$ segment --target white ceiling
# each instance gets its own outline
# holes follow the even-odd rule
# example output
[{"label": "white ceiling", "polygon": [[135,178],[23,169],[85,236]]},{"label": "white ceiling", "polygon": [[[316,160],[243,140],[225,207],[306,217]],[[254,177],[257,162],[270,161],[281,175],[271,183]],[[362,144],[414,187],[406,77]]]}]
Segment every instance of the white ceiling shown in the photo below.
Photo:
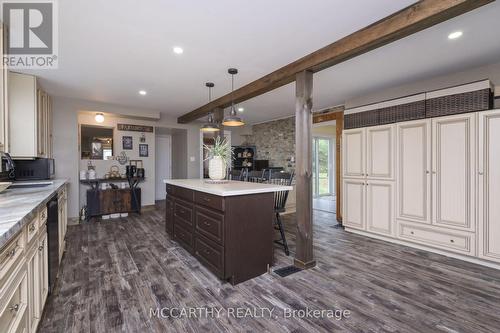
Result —
[{"label": "white ceiling", "polygon": [[[43,87],[52,95],[86,99],[146,109],[154,109],[173,116],[179,116],[207,102],[206,80],[215,82],[214,98],[225,94],[230,91],[230,78],[227,72],[227,67],[237,67],[240,71],[235,80],[236,87],[250,82],[309,53],[411,4],[415,0],[358,0],[354,1],[336,0],[284,0],[280,1],[258,0],[179,1],[153,0],[139,2],[134,0],[78,1],[59,1],[59,54],[59,70],[32,71],[41,78]],[[429,76],[442,74],[499,59],[500,3],[494,3],[319,73],[315,75],[314,101],[316,109],[341,104],[346,100],[364,93]],[[294,114],[294,85],[292,84],[245,102],[244,117],[250,124]],[[449,32],[460,29],[464,32],[463,38],[451,42],[446,38]],[[184,54],[178,56],[171,51],[173,46],[184,47]],[[147,90],[148,95],[143,97],[138,94],[139,89]]]}]

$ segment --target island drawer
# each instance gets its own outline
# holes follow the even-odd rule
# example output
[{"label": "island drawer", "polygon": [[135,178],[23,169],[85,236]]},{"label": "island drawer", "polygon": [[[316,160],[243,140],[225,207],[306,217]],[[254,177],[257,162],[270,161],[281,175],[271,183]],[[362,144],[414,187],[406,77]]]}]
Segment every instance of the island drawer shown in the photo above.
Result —
[{"label": "island drawer", "polygon": [[195,228],[198,234],[200,234],[212,240],[221,245],[224,245],[224,217],[223,215],[207,209],[197,206],[195,212]]},{"label": "island drawer", "polygon": [[181,219],[188,224],[192,226],[193,224],[193,205],[177,199],[175,200],[174,209],[174,216]]},{"label": "island drawer", "polygon": [[225,210],[224,209],[224,201],[223,197],[210,194],[201,192],[195,192],[194,197],[194,199],[195,203],[212,208],[221,211]]},{"label": "island drawer", "polygon": [[24,253],[25,245],[25,233],[21,232],[0,252],[0,289],[1,289],[10,276],[13,270],[18,267],[18,263],[22,261]]},{"label": "island drawer", "polygon": [[181,243],[189,252],[193,252],[194,240],[193,233],[189,231],[177,224],[175,224],[174,227],[174,239]]},{"label": "island drawer", "polygon": [[34,217],[30,223],[29,222],[26,228],[27,238],[27,244],[30,244],[37,234],[39,229],[39,223],[38,214],[35,218]]},{"label": "island drawer", "polygon": [[216,244],[203,236],[198,235],[195,239],[195,254],[197,258],[209,268],[216,273],[219,277],[224,278],[224,254],[223,247]]},{"label": "island drawer", "polygon": [[193,202],[194,196],[194,191],[192,190],[176,186],[174,186],[173,189],[173,194],[176,198],[180,198],[186,200],[190,202]]}]

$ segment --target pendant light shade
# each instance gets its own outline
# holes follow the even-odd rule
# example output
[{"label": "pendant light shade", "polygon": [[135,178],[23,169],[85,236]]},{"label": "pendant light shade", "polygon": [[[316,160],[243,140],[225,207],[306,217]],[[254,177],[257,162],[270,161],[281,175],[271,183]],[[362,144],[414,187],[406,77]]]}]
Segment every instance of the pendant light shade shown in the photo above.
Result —
[{"label": "pendant light shade", "polygon": [[235,68],[230,68],[227,72],[231,75],[232,83],[232,88],[231,92],[232,98],[232,103],[230,112],[228,116],[224,118],[223,122],[221,123],[225,126],[232,127],[242,126],[245,124],[239,116],[237,115],[236,110],[234,104],[234,98],[233,94],[234,90],[234,75],[238,73],[238,70]]},{"label": "pendant light shade", "polygon": [[[220,130],[219,126],[215,123],[214,122],[212,113],[209,113],[208,118],[208,122],[203,125],[201,129],[201,131],[206,132],[216,132]],[[207,88],[208,86],[209,92],[209,103],[211,100],[211,90],[214,86],[214,83],[210,82],[208,82],[205,84]]]}]

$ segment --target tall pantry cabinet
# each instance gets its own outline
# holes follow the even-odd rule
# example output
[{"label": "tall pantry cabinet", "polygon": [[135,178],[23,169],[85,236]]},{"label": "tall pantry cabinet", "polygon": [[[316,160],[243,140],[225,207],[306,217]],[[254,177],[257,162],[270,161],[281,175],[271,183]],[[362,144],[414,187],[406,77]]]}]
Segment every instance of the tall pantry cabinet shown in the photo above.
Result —
[{"label": "tall pantry cabinet", "polygon": [[500,263],[500,110],[479,112],[478,159],[478,207],[479,233],[479,249],[478,254],[480,258],[486,259]]},{"label": "tall pantry cabinet", "polygon": [[[7,67],[2,65],[0,68],[0,151],[9,152],[9,119],[8,96],[8,72]],[[4,37],[6,33],[6,30],[3,24],[0,23],[0,59],[3,59],[5,43],[6,39]]]},{"label": "tall pantry cabinet", "polygon": [[344,173],[344,223],[346,230],[396,240],[408,245],[417,244],[429,250],[451,255],[461,255],[461,258],[473,257],[490,266],[500,262],[500,109],[467,113],[402,122],[394,124],[344,130]]},{"label": "tall pantry cabinet", "polygon": [[394,211],[394,129],[395,125],[384,125],[372,127],[349,130],[344,131],[343,143],[344,161],[344,191],[343,224],[348,227],[365,230],[384,235],[392,235],[394,231],[392,222]]}]

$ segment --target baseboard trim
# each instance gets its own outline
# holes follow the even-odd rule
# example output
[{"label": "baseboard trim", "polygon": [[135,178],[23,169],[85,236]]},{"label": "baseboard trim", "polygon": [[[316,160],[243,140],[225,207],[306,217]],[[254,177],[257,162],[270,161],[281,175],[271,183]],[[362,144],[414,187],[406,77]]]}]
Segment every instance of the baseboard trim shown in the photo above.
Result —
[{"label": "baseboard trim", "polygon": [[378,235],[373,234],[365,231],[345,227],[345,231],[380,240],[385,241],[396,244],[410,247],[438,254],[472,263],[491,268],[495,269],[500,270],[500,264],[498,264],[476,258],[466,256],[438,249],[431,247],[418,244],[402,240],[384,236]]}]

